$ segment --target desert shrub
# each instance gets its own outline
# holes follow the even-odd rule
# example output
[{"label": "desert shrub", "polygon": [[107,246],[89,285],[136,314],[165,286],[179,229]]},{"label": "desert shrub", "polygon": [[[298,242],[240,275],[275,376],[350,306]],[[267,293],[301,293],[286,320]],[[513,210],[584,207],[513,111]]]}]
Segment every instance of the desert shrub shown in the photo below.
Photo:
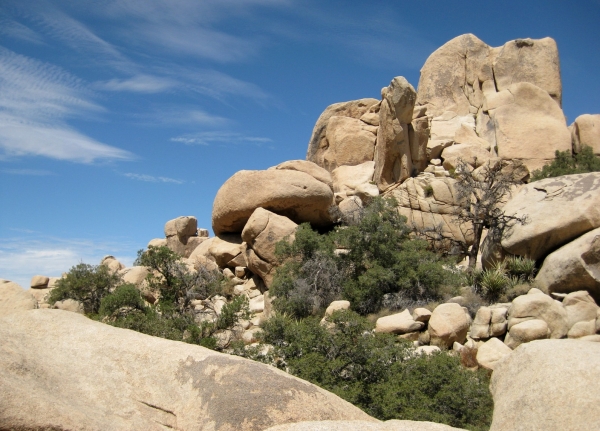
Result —
[{"label": "desert shrub", "polygon": [[146,307],[138,289],[133,284],[124,284],[117,287],[113,292],[102,298],[98,313],[102,316],[110,316],[121,309],[125,308],[128,311],[138,310],[136,311],[144,311]]},{"label": "desert shrub", "polygon": [[410,343],[398,343],[394,335],[386,334],[376,334],[371,331],[373,324],[353,311],[337,311],[329,319],[335,326],[333,330],[326,329],[315,316],[298,320],[286,315],[278,315],[267,321],[263,328],[262,342],[273,346],[272,353],[265,355],[259,353],[260,349],[245,349],[243,354],[263,361],[274,360],[274,365],[334,393],[380,419],[430,420],[468,429],[487,429],[491,420],[492,402],[488,388],[489,380],[486,373],[469,371],[460,366],[460,359],[444,353],[429,356],[416,354]]},{"label": "desert shrub", "polygon": [[[162,312],[174,312],[183,313],[190,308],[191,300],[199,298],[204,299],[222,292],[224,283],[222,275],[217,271],[211,271],[201,266],[195,271],[191,271],[181,261],[181,256],[164,246],[159,247],[149,246],[148,250],[139,250],[135,264],[147,267],[152,270],[147,277],[149,288],[160,292],[160,305]],[[160,274],[155,276],[154,272]]]},{"label": "desert shrub", "polygon": [[83,263],[80,263],[69,270],[64,277],[58,280],[55,287],[50,294],[49,301],[50,304],[66,299],[73,299],[82,303],[86,313],[91,314],[98,313],[103,298],[122,282],[121,277],[117,274],[110,271],[107,266],[103,265],[95,266]]},{"label": "desert shrub", "polygon": [[433,187],[429,184],[423,188],[423,190],[426,198],[427,197],[433,196]]},{"label": "desert shrub", "polygon": [[508,274],[519,279],[523,282],[529,282],[533,280],[535,276],[536,272],[536,264],[534,260],[517,256],[511,256],[504,260],[504,265]]},{"label": "desert shrub", "polygon": [[576,174],[600,171],[600,157],[595,155],[592,148],[588,146],[583,146],[578,154],[571,154],[569,150],[561,152],[557,150],[555,154],[555,159],[549,164],[545,166],[540,170],[534,171],[531,177],[531,181],[536,181],[547,178],[565,175]]}]

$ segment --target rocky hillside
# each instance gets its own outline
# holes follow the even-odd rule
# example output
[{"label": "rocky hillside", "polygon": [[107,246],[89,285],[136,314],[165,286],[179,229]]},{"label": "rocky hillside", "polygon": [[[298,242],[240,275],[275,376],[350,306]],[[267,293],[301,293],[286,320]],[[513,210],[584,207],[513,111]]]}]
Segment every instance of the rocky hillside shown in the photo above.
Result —
[{"label": "rocky hillside", "polygon": [[[350,218],[378,196],[393,197],[411,229],[435,231],[453,241],[473,246],[473,229],[456,218],[461,201],[454,172],[464,162],[475,174],[498,164],[517,172],[519,184],[500,206],[505,213],[528,221],[511,227],[501,238],[482,235],[480,268],[488,269],[512,257],[532,259],[538,267],[535,283],[509,300],[472,308],[468,298],[470,290],[427,309],[419,306],[395,311],[376,320],[375,333],[391,333],[411,342],[423,355],[442,350],[474,358],[471,367],[490,370],[495,408],[491,430],[586,430],[600,427],[597,390],[589,382],[600,376],[597,359],[600,343],[600,173],[569,175],[529,183],[530,173],[553,161],[556,150],[577,154],[587,145],[600,156],[600,115],[581,115],[568,127],[561,108],[562,90],[558,50],[553,39],[517,39],[495,49],[469,33],[453,39],[435,51],[423,66],[417,90],[403,77],[394,77],[378,99],[369,98],[332,104],[318,118],[309,141],[306,160],[287,161],[263,171],[239,171],[224,183],[214,199],[212,218],[213,238],[189,215],[166,222],[164,238],[150,240],[149,247],[166,247],[181,256],[180,262],[191,273],[218,271],[227,281],[227,293],[189,300],[197,323],[217,321],[225,305],[237,298],[246,298],[251,315],[232,328],[216,331],[218,347],[225,351],[234,339],[255,346],[262,326],[273,314],[270,290],[279,261],[274,248],[283,239],[292,242],[301,222],[323,231],[330,229],[342,218]],[[417,430],[456,429],[440,424],[399,421],[379,422],[331,393],[265,365],[173,341],[166,341],[84,319],[84,304],[71,299],[50,303],[49,298],[59,278],[35,275],[28,291],[6,280],[0,280],[0,418],[0,429],[59,429],[304,430],[314,429]],[[138,288],[147,304],[160,304],[161,295],[148,280],[151,270],[144,266],[125,267],[110,255],[99,263]],[[336,301],[326,310],[323,326],[334,309],[349,309],[349,301]]]}]

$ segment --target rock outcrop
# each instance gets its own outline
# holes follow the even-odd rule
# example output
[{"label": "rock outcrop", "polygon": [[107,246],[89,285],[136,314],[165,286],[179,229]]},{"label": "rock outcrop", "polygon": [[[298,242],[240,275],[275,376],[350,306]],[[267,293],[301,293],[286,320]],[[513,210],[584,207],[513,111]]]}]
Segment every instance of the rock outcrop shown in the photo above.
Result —
[{"label": "rock outcrop", "polygon": [[212,219],[213,229],[216,235],[227,232],[240,233],[255,209],[261,207],[277,214],[285,216],[297,223],[308,222],[316,226],[329,225],[331,221],[328,211],[329,206],[333,203],[333,192],[329,185],[304,172],[285,169],[271,169],[262,171],[239,171],[224,183],[218,191],[213,204]]},{"label": "rock outcrop", "polygon": [[526,216],[528,221],[525,225],[517,224],[505,234],[501,243],[503,248],[509,253],[530,258],[535,260],[545,257],[548,253],[573,240],[585,233],[600,227],[600,173],[586,173],[550,178],[534,182],[522,187],[506,204],[503,209],[507,215]]},{"label": "rock outcrop", "polygon": [[8,280],[0,279],[0,318],[8,315],[38,308],[38,304],[37,301],[31,293],[26,291],[18,284]]},{"label": "rock outcrop", "polygon": [[0,321],[0,359],[1,427],[7,429],[106,430],[110,429],[151,430],[177,429],[186,430],[262,430],[280,424],[310,420],[374,420],[357,408],[328,392],[267,365],[219,353],[197,346],[157,338],[95,322],[77,314],[54,310],[34,310],[14,314]]},{"label": "rock outcrop", "polygon": [[591,293],[596,301],[600,303],[600,228],[596,228],[572,241],[547,256],[536,278],[537,282],[550,293],[569,293],[584,289]]},{"label": "rock outcrop", "polygon": [[548,431],[583,431],[600,428],[600,409],[597,401],[600,397],[600,386],[591,383],[600,379],[600,368],[597,361],[600,356],[600,343],[574,340],[540,340],[522,345],[506,358],[497,364],[492,375],[491,390],[494,401],[493,419],[490,431],[506,431],[538,429]]},{"label": "rock outcrop", "polygon": [[571,127],[573,151],[578,154],[583,146],[590,146],[595,154],[600,156],[600,114],[590,115],[592,114],[583,114],[575,119],[575,120]]}]

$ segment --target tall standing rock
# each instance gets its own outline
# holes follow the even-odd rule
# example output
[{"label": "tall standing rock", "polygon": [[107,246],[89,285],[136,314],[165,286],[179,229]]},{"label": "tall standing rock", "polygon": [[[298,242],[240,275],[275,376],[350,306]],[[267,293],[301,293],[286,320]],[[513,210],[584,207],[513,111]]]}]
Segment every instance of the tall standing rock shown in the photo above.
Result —
[{"label": "tall standing rock", "polygon": [[374,157],[375,167],[374,180],[381,192],[396,182],[401,182],[412,175],[412,161],[408,126],[411,122],[416,98],[416,92],[411,84],[403,77],[395,77],[387,88],[382,89],[382,100],[379,115],[379,127]]}]

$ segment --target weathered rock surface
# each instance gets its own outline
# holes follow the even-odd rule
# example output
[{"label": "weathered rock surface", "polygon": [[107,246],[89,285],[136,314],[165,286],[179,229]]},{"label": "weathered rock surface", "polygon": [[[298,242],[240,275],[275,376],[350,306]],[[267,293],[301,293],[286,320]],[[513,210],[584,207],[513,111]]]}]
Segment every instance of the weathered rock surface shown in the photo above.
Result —
[{"label": "weathered rock surface", "polygon": [[496,53],[493,63],[494,77],[498,91],[503,90],[518,82],[525,82],[533,84],[542,89],[551,96],[560,107],[562,99],[562,88],[559,56],[556,42],[551,38],[547,37],[535,40],[529,38],[510,41],[503,46],[495,49]]},{"label": "weathered rock surface", "polygon": [[115,257],[111,255],[107,255],[100,261],[100,265],[104,265],[108,268],[110,272],[115,273],[125,268],[125,265],[123,264],[119,261]]},{"label": "weathered rock surface", "polygon": [[367,98],[346,102],[338,103],[328,106],[319,117],[314,127],[308,147],[306,160],[313,162],[322,167],[328,168],[324,160],[325,154],[329,148],[329,144],[326,134],[331,117],[338,116],[359,119],[371,109],[375,107],[380,102],[376,99]]},{"label": "weathered rock surface", "polygon": [[546,257],[536,277],[537,282],[551,293],[568,293],[585,289],[589,291],[598,303],[600,300],[600,228],[596,228],[563,246]]},{"label": "weathered rock surface", "polygon": [[371,194],[375,196],[379,194],[377,187],[372,182],[375,169],[375,164],[372,160],[358,165],[350,166],[341,166],[335,169],[332,173],[334,192],[346,196],[354,195],[363,190],[369,191],[369,187],[373,188]]},{"label": "weathered rock surface", "polygon": [[357,408],[326,391],[271,367],[241,358],[217,353],[201,347],[157,338],[95,322],[77,314],[51,310],[34,310],[13,315],[0,321],[0,342],[1,397],[0,422],[5,429],[31,429],[96,430],[121,429],[150,431],[171,428],[183,430],[261,430],[278,424],[311,420],[374,420]]},{"label": "weathered rock surface", "polygon": [[418,331],[424,327],[424,323],[422,322],[415,321],[408,309],[407,309],[402,312],[379,318],[376,322],[375,332],[384,333],[404,334],[412,332]]},{"label": "weathered rock surface", "polygon": [[256,208],[261,207],[278,214],[286,216],[296,223],[309,222],[316,226],[323,226],[331,223],[327,208],[333,203],[333,193],[329,185],[319,181],[309,174],[300,171],[271,169],[262,171],[239,171],[224,183],[218,191],[213,204],[212,219],[213,229],[216,235],[227,232],[239,233]]},{"label": "weathered rock surface", "polygon": [[512,301],[508,316],[508,326],[509,332],[516,325],[528,320],[539,319],[544,321],[547,325],[550,332],[548,338],[563,338],[568,333],[568,318],[567,313],[562,304],[554,300],[549,296],[536,289],[536,293],[533,288],[528,294],[519,296]]},{"label": "weathered rock surface", "polygon": [[488,111],[494,123],[498,154],[501,158],[511,160],[520,159],[532,171],[539,168],[555,158],[555,151],[571,151],[571,137],[561,108],[550,96],[545,90],[527,82],[518,82],[497,93],[485,95],[484,110]]},{"label": "weathered rock surface", "polygon": [[413,172],[411,150],[409,140],[409,124],[411,123],[416,97],[416,92],[410,83],[403,77],[395,77],[388,86],[382,90],[382,100],[379,115],[379,129],[377,133],[377,140],[374,157],[375,164],[374,181],[381,192],[395,183],[410,177]]},{"label": "weathered rock surface", "polygon": [[497,338],[493,337],[478,347],[477,351],[476,360],[481,367],[491,370],[494,370],[498,362],[509,356],[512,352],[511,348]]},{"label": "weathered rock surface", "polygon": [[407,223],[419,230],[428,229],[440,229],[443,235],[468,244],[472,244],[473,238],[471,230],[465,225],[457,224],[455,215],[459,209],[457,202],[457,197],[454,187],[455,180],[450,178],[438,178],[422,174],[415,178],[409,178],[400,185],[385,193],[384,196],[393,196],[398,202],[398,212],[407,218]]},{"label": "weathered rock surface", "polygon": [[26,291],[18,284],[8,280],[0,279],[0,317],[2,317],[23,311],[32,310],[38,308],[38,302],[30,292]]},{"label": "weathered rock surface", "polygon": [[376,423],[363,421],[311,421],[280,425],[269,428],[264,431],[443,431],[460,430],[451,426],[431,422],[419,421],[394,420]]},{"label": "weathered rock surface", "polygon": [[197,220],[196,217],[190,216],[181,216],[167,222],[164,227],[164,231],[166,239],[166,246],[173,251],[185,258],[188,258],[195,249],[208,238],[204,236],[198,236]]},{"label": "weathered rock surface", "polygon": [[578,154],[581,150],[582,146],[587,146],[591,147],[596,155],[600,155],[600,114],[585,114],[576,118],[571,128],[571,132],[573,147],[573,151]]},{"label": "weathered rock surface", "polygon": [[49,279],[49,277],[40,275],[34,275],[30,283],[30,287],[34,289],[44,289],[48,287]]},{"label": "weathered rock surface", "polygon": [[600,368],[597,361],[600,356],[600,344],[586,341],[570,340],[540,340],[522,345],[507,358],[496,366],[492,375],[491,390],[494,401],[494,410],[491,431],[541,430],[550,431],[585,431],[600,428],[600,408],[597,401],[600,397],[600,386],[591,383],[600,380]]},{"label": "weathered rock surface", "polygon": [[453,303],[446,303],[437,306],[433,311],[428,325],[428,329],[431,339],[431,344],[437,346],[443,346],[447,348],[451,348],[454,342],[464,343],[469,326],[469,321],[463,308],[459,304]]},{"label": "weathered rock surface", "polygon": [[544,320],[538,319],[533,319],[520,322],[511,327],[505,339],[505,343],[509,348],[514,349],[523,343],[527,343],[536,340],[549,338],[549,329],[548,325]]},{"label": "weathered rock surface", "polygon": [[290,170],[302,172],[306,173],[310,175],[317,180],[326,184],[333,188],[332,178],[330,172],[315,163],[309,161],[303,160],[292,160],[281,163],[269,169],[286,170]]},{"label": "weathered rock surface", "polygon": [[373,160],[375,148],[376,135],[365,128],[365,123],[358,119],[339,116],[334,116],[329,119],[326,133],[326,137],[329,144],[329,148],[324,154],[324,164],[330,171],[339,166],[348,165],[352,166]]},{"label": "weathered rock surface", "polygon": [[600,227],[600,173],[588,173],[571,175],[537,181],[522,187],[506,204],[503,209],[507,215],[527,216],[528,222],[524,225],[517,224],[509,231],[504,236],[501,243],[503,248],[510,253],[531,258],[535,260],[542,258],[550,252],[585,233],[594,229]]}]

